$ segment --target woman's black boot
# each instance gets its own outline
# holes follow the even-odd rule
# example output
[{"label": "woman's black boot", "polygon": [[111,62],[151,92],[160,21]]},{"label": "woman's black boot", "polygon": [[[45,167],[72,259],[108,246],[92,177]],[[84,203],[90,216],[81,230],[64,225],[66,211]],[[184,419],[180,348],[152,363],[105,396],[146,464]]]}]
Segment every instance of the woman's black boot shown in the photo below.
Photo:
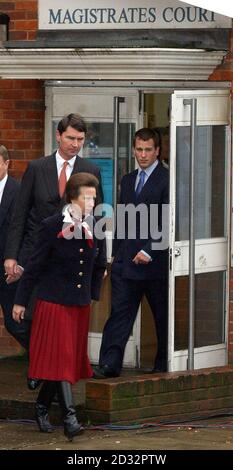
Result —
[{"label": "woman's black boot", "polygon": [[73,398],[71,384],[66,381],[57,382],[57,388],[59,403],[61,407],[63,415],[64,429],[64,433],[67,438],[71,441],[73,437],[77,435],[83,431],[83,427],[81,425],[77,420],[75,407],[73,402]]},{"label": "woman's black boot", "polygon": [[56,382],[50,381],[44,381],[39,393],[36,403],[35,408],[35,415],[36,421],[41,432],[50,433],[54,430],[53,426],[50,424],[48,416],[48,411],[51,404],[54,396],[56,392]]}]

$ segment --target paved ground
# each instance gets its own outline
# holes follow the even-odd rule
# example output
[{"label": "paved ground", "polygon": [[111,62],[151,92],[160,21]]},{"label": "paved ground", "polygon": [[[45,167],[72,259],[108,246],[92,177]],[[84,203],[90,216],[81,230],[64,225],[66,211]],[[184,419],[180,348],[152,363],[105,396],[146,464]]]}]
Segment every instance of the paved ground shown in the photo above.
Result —
[{"label": "paved ground", "polygon": [[[152,428],[136,430],[96,430],[86,429],[82,435],[74,438],[73,442],[69,442],[64,436],[62,427],[57,427],[53,434],[43,434],[38,431],[36,424],[32,423],[28,424],[19,424],[15,422],[0,421],[0,450],[7,450],[114,450],[208,450],[233,450],[233,423],[229,429],[230,419],[223,418],[209,421],[201,422],[199,424],[206,427],[198,428],[193,425],[185,426],[166,427],[157,429]],[[194,424],[198,427],[198,422]]]},{"label": "paved ground", "polygon": [[[24,422],[12,419],[6,420],[0,420],[0,450],[81,450],[155,450],[233,450],[233,409],[232,416],[214,418],[203,421],[159,427],[149,427],[128,430],[124,429],[116,429],[104,427],[100,428],[86,428],[84,433],[70,442],[64,437],[62,426],[57,426],[53,434],[41,434],[33,420]],[[27,372],[27,364],[25,360],[3,359],[0,363],[0,410],[13,403],[15,408],[15,416],[20,415],[21,407],[27,404],[33,409],[36,393],[27,390],[25,383]],[[76,402],[81,408],[84,401],[84,383],[80,383],[75,389],[75,396]]]}]

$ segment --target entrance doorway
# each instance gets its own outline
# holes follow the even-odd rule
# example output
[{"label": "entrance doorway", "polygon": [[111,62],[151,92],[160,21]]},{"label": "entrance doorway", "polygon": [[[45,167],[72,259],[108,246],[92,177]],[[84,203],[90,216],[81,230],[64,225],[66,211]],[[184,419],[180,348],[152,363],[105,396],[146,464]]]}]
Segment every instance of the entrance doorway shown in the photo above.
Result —
[{"label": "entrance doorway", "polygon": [[[138,125],[139,94],[137,89],[131,89],[84,87],[52,87],[46,87],[46,154],[51,153],[56,147],[55,131],[59,120],[65,115],[74,112],[81,114],[85,119],[88,128],[85,147],[81,156],[94,162],[101,170],[104,198],[104,203],[108,205],[105,212],[106,221],[107,249],[108,262],[110,267],[113,224],[114,214],[110,207],[115,208],[119,192],[119,186],[122,176],[134,168],[134,162],[131,151],[133,137]],[[103,282],[100,302],[93,302],[90,325],[89,340],[89,356],[92,363],[97,363],[100,349],[103,328],[110,312],[111,291],[109,275]],[[139,315],[126,348],[124,363],[124,367],[136,367],[138,363],[138,351],[140,347],[140,315]]]},{"label": "entrance doorway", "polygon": [[[114,206],[117,201],[120,180],[124,174],[135,169],[131,150],[134,131],[143,126],[156,128],[160,132],[162,147],[161,159],[169,166],[170,180],[170,238],[169,291],[169,370],[183,370],[187,369],[188,346],[189,260],[188,256],[190,243],[188,231],[189,223],[189,165],[191,153],[190,129],[192,125],[190,107],[184,104],[186,99],[195,99],[197,107],[195,154],[195,208],[195,246],[196,250],[195,271],[195,327],[194,368],[222,365],[227,363],[228,274],[229,268],[229,225],[230,211],[228,206],[230,181],[229,176],[230,151],[229,146],[229,121],[230,111],[228,90],[213,90],[179,91],[171,88],[165,89],[128,87],[74,86],[55,86],[50,83],[46,88],[46,153],[49,154],[55,147],[55,127],[62,116],[71,112],[77,112],[84,116],[88,126],[87,143],[83,152],[83,158],[90,158],[101,168],[105,202]],[[149,367],[153,365],[156,348],[154,326],[148,306],[144,300],[125,352],[124,367]],[[92,363],[97,363],[103,328],[110,311],[111,288],[108,277],[104,282],[101,301],[93,304],[89,338],[89,354]],[[108,238],[107,242],[109,263],[111,258],[112,213],[106,213]]]}]

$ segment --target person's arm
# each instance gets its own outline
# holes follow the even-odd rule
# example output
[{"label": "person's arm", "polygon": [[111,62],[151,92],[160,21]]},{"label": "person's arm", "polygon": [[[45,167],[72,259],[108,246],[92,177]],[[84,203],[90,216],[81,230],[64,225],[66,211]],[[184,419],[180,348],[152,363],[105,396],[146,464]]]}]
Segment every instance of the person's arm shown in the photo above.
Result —
[{"label": "person's arm", "polygon": [[11,219],[9,227],[6,245],[4,255],[5,262],[4,264],[6,273],[9,275],[13,275],[16,274],[16,269],[18,256],[23,237],[28,215],[33,202],[34,169],[33,165],[29,164],[29,165],[23,176],[21,184],[20,189],[14,209],[12,213]]},{"label": "person's arm", "polygon": [[[164,183],[163,187],[161,191],[161,196],[159,206],[158,222],[158,226],[156,232],[162,230],[163,223],[162,218],[163,213],[162,212],[162,206],[169,203],[169,190],[168,175],[168,171],[167,174],[167,178],[164,179]],[[139,253],[144,256],[147,255],[153,260],[154,257],[155,259],[156,254],[156,250],[153,250],[152,247],[153,243],[160,243],[158,242],[160,241],[152,236],[145,242],[145,244]],[[167,226],[166,222],[164,225]],[[148,263],[144,263],[142,264],[146,264]]]},{"label": "person's arm", "polygon": [[106,250],[106,240],[105,238],[102,240],[98,240],[97,243],[97,255],[95,259],[92,275],[91,290],[91,298],[94,300],[99,300],[101,286],[107,263]]},{"label": "person's arm", "polygon": [[140,250],[137,254],[132,260],[135,264],[148,264],[151,260],[152,262],[152,257],[143,250]]},{"label": "person's arm", "polygon": [[33,288],[38,280],[42,274],[44,269],[49,261],[49,255],[55,236],[46,221],[41,222],[41,226],[38,234],[38,238],[33,255],[30,260],[27,264],[18,285],[14,301],[16,305],[23,306],[27,306]]},{"label": "person's arm", "polygon": [[18,323],[19,323],[24,319],[25,309],[26,311],[25,307],[20,305],[14,304],[12,312],[12,316],[14,320]]},{"label": "person's arm", "polygon": [[[21,277],[23,273],[24,269],[16,262],[15,267],[13,269],[15,274],[11,275],[9,274],[7,275],[6,273],[6,278],[5,280],[7,284],[11,284],[18,281]],[[7,260],[10,261],[14,261],[12,260]]]}]

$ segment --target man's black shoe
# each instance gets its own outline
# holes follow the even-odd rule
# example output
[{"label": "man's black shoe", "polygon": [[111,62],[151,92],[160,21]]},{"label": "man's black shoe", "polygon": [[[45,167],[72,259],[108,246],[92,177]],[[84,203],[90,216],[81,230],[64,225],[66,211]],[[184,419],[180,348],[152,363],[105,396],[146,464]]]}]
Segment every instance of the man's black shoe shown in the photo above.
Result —
[{"label": "man's black shoe", "polygon": [[115,372],[106,364],[106,365],[93,369],[93,377],[91,378],[99,379],[103,379],[117,377],[120,375]]},{"label": "man's black shoe", "polygon": [[42,380],[33,378],[27,378],[27,385],[30,390],[36,390],[42,382]]}]

